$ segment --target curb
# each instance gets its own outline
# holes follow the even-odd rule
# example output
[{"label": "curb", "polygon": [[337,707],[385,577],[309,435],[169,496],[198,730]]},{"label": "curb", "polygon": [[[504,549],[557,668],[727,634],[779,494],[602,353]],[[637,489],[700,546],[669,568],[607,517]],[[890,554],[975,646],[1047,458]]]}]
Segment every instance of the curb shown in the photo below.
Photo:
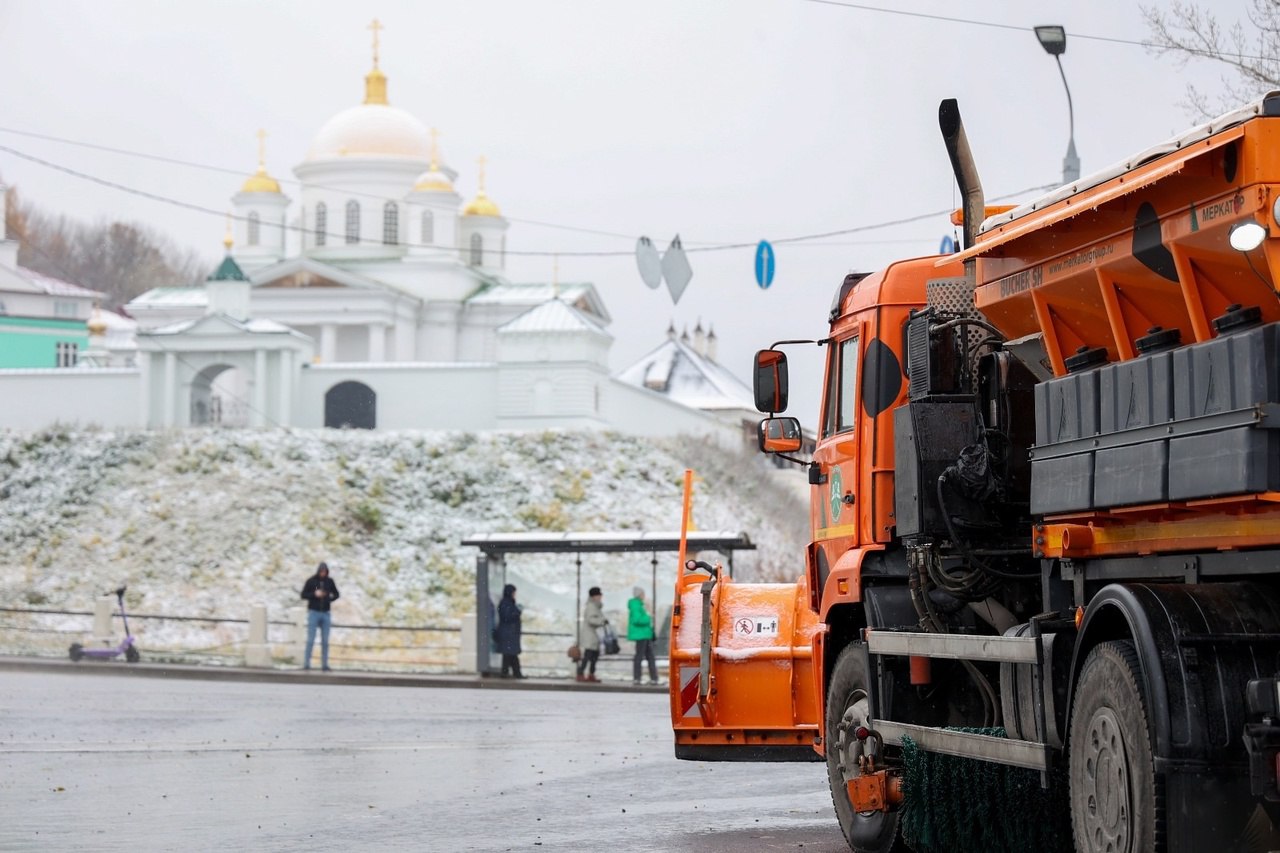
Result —
[{"label": "curb", "polygon": [[417,687],[556,691],[667,694],[666,687],[611,683],[584,684],[564,678],[545,678],[505,679],[494,676],[435,674],[407,674],[344,670],[325,673],[298,669],[255,669],[244,667],[139,662],[135,664],[113,661],[72,661],[41,657],[0,655],[0,670],[65,674],[89,673],[94,675],[256,683],[393,687]]}]

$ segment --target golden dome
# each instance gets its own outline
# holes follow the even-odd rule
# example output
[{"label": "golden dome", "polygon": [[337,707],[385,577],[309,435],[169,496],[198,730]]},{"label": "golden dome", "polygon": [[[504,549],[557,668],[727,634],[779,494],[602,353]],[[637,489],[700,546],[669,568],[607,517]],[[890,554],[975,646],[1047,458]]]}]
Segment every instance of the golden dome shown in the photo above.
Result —
[{"label": "golden dome", "polygon": [[87,323],[87,330],[91,336],[103,336],[107,330],[108,326],[106,322],[102,317],[100,309],[96,304],[93,313],[90,319]]},{"label": "golden dome", "polygon": [[242,186],[241,193],[281,193],[281,188],[279,182],[268,174],[262,167],[248,178]]},{"label": "golden dome", "polygon": [[266,132],[262,128],[257,132],[258,144],[258,167],[256,172],[247,179],[241,189],[241,193],[281,193],[280,183],[268,174],[265,168],[265,144]]},{"label": "golden dome", "polygon": [[484,190],[480,190],[475,197],[464,207],[463,214],[469,216],[479,216],[500,217],[501,215],[498,207],[487,195]]},{"label": "golden dome", "polygon": [[478,180],[479,186],[476,197],[464,207],[463,212],[464,216],[477,216],[500,217],[500,211],[497,205],[488,196],[485,190],[485,172],[486,158],[482,156],[479,159],[479,173]]},{"label": "golden dome", "polygon": [[439,160],[438,133],[436,129],[431,128],[431,159],[429,168],[418,179],[413,188],[412,192],[439,192],[454,193],[455,189],[447,174],[440,170]]},{"label": "golden dome", "polygon": [[442,192],[451,193],[455,191],[452,184],[444,173],[437,170],[431,170],[421,175],[413,188],[413,192]]}]

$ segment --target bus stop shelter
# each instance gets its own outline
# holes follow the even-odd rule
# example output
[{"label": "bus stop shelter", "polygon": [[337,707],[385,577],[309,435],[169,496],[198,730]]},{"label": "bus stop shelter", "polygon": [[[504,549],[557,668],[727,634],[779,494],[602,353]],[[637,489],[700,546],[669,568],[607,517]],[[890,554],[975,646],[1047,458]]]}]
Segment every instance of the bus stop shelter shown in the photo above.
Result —
[{"label": "bus stop shelter", "polygon": [[[657,602],[657,577],[658,552],[679,552],[681,540],[680,532],[564,532],[475,534],[461,541],[461,545],[477,547],[479,551],[476,567],[476,665],[478,674],[492,673],[490,661],[490,639],[493,626],[491,588],[506,583],[506,559],[510,554],[574,554],[576,570],[575,625],[580,621],[582,606],[582,554],[596,553],[646,552],[651,554],[652,578],[651,601]],[[686,534],[686,547],[689,554],[711,551],[723,554],[731,577],[734,551],[754,550],[755,546],[745,533],[697,531]]]}]

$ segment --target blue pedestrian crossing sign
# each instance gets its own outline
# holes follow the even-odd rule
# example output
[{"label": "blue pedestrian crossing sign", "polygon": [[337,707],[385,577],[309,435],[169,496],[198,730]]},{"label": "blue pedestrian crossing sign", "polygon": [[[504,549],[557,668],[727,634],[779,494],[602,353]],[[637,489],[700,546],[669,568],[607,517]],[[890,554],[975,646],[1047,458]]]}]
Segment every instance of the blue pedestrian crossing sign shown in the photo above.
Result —
[{"label": "blue pedestrian crossing sign", "polygon": [[755,276],[758,286],[762,289],[768,289],[773,280],[775,272],[775,257],[773,247],[769,242],[762,240],[758,244],[755,257]]}]

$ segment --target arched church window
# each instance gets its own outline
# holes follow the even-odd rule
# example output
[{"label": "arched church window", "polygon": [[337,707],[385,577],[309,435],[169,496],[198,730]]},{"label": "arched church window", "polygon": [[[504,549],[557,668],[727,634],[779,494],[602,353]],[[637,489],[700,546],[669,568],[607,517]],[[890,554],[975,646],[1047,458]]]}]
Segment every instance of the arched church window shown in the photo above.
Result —
[{"label": "arched church window", "polygon": [[255,246],[259,245],[260,239],[260,215],[255,211],[249,213],[247,219],[247,241],[249,246]]},{"label": "arched church window", "polygon": [[434,241],[434,223],[433,212],[429,210],[423,210],[421,217],[421,242],[426,245],[431,245]]},{"label": "arched church window", "polygon": [[345,242],[348,244],[357,244],[360,240],[360,210],[358,202],[351,200],[346,203],[345,213],[346,213],[346,230]]},{"label": "arched church window", "polygon": [[470,238],[470,265],[475,266],[483,266],[483,237],[479,234],[472,234]]},{"label": "arched church window", "polygon": [[394,202],[389,201],[384,206],[383,237],[382,241],[384,245],[398,245],[398,205]]},{"label": "arched church window", "polygon": [[315,212],[315,246],[322,247],[326,245],[327,233],[327,206],[322,202],[317,204]]}]

